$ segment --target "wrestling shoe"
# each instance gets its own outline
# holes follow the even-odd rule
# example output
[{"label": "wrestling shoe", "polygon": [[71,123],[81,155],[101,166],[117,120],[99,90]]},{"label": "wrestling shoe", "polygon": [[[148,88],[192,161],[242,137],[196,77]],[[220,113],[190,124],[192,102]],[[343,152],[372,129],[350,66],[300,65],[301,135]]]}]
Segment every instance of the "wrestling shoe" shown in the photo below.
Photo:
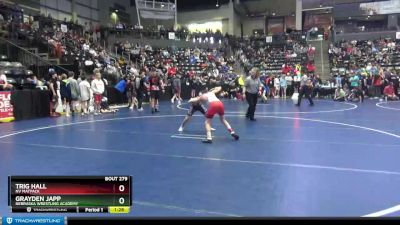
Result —
[{"label": "wrestling shoe", "polygon": [[231,133],[231,135],[235,140],[239,140],[239,135],[238,135],[235,133]]},{"label": "wrestling shoe", "polygon": [[211,144],[212,143],[212,139],[203,139],[202,142],[205,143]]}]

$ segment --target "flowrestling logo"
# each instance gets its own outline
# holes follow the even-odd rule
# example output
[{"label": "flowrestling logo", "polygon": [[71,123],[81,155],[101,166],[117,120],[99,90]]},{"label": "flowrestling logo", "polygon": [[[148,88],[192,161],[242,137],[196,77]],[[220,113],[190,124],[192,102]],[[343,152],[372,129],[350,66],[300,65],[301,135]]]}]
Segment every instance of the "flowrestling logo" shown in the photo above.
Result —
[{"label": "flowrestling logo", "polygon": [[6,118],[13,117],[13,107],[11,103],[11,92],[1,91],[0,94],[0,119],[2,118]]},{"label": "flowrestling logo", "polygon": [[17,225],[30,225],[45,224],[60,225],[64,225],[64,217],[4,217],[6,218],[2,218],[2,224]]}]

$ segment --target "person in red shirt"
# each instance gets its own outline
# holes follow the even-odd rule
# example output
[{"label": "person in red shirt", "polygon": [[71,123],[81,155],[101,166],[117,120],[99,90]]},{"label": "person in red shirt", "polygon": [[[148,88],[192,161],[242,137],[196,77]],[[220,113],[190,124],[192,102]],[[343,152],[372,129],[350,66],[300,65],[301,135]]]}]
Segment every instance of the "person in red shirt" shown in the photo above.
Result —
[{"label": "person in red shirt", "polygon": [[311,61],[307,63],[307,69],[309,73],[314,73],[315,69],[315,67],[313,63],[313,61],[312,63]]},{"label": "person in red shirt", "polygon": [[376,75],[374,76],[373,77],[373,81],[372,79],[373,87],[373,95],[375,99],[376,99],[380,97],[381,97],[381,85],[383,84],[383,80],[381,76],[380,75]]},{"label": "person in red shirt", "polygon": [[390,84],[384,88],[384,93],[386,101],[387,100],[399,100],[399,99],[395,94],[394,89],[393,82],[390,82]]},{"label": "person in red shirt", "polygon": [[215,61],[215,59],[213,55],[211,54],[210,54],[206,57],[209,59],[207,60],[211,62]]},{"label": "person in red shirt", "polygon": [[165,93],[164,86],[163,82],[161,78],[157,73],[156,71],[152,71],[151,74],[149,81],[150,95],[151,111],[152,113],[159,112],[158,107],[158,103],[160,96],[160,95],[161,89],[163,93]]},{"label": "person in red shirt", "polygon": [[282,73],[285,74],[289,73],[291,70],[291,69],[290,65],[286,64],[284,64],[284,66],[282,68]]},{"label": "person in red shirt", "polygon": [[168,76],[168,77],[172,77],[176,75],[177,73],[177,69],[175,65],[172,65],[168,70],[167,72]]},{"label": "person in red shirt", "polygon": [[193,78],[195,76],[195,72],[194,69],[191,69],[191,70],[187,72],[188,78]]}]

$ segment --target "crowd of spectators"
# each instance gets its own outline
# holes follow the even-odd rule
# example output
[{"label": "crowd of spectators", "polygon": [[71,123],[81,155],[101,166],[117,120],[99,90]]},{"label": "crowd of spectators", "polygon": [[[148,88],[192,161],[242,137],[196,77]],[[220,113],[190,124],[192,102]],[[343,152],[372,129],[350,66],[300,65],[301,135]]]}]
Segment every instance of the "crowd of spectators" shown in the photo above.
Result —
[{"label": "crowd of spectators", "polygon": [[315,48],[309,45],[304,42],[291,39],[285,40],[284,44],[273,45],[265,42],[265,39],[261,38],[251,38],[247,39],[229,40],[232,44],[237,67],[244,69],[244,74],[252,68],[258,68],[261,75],[260,77],[266,91],[266,97],[271,97],[276,98],[281,97],[286,98],[287,95],[292,95],[296,89],[298,89],[300,82],[300,77],[303,75],[308,75],[316,83],[317,87],[319,83],[322,86],[322,82],[318,74],[314,74],[315,70],[314,59]]},{"label": "crowd of spectators", "polygon": [[[356,41],[358,40],[348,41],[342,41],[330,45],[329,52],[329,57],[331,69],[332,80],[334,80],[338,88],[343,88],[346,98],[344,99],[352,99],[353,96],[357,99],[361,99],[365,96],[377,99],[397,100],[399,95],[400,48],[400,44],[394,40],[388,39],[378,39],[379,40]],[[340,89],[336,91],[340,94]]]},{"label": "crowd of spectators", "polygon": [[17,35],[14,31],[18,29],[23,20],[22,16],[23,12],[20,7],[19,7],[15,4],[13,5],[0,2],[0,35],[3,37],[16,37]]},{"label": "crowd of spectators", "polygon": [[215,32],[210,29],[205,32],[193,31],[189,31],[188,27],[182,26],[175,29],[172,27],[167,28],[163,25],[157,26],[148,25],[148,26],[131,25],[131,26],[121,23],[120,23],[113,27],[110,28],[110,34],[114,34],[120,36],[127,36],[139,38],[160,39],[169,39],[169,33],[172,32],[174,33],[174,39],[177,40],[191,41],[202,42],[217,43],[222,42],[227,35],[222,34],[220,30],[215,31]]},{"label": "crowd of spectators", "polygon": [[[65,83],[69,84],[68,79],[78,79],[78,86],[81,80],[95,81],[100,75],[105,87],[113,86],[120,92],[124,94],[131,104],[141,109],[137,103],[137,87],[135,81],[146,86],[151,78],[151,74],[156,74],[165,86],[172,86],[170,95],[179,100],[182,98],[176,92],[178,83],[189,86],[191,90],[191,96],[196,96],[203,86],[223,86],[225,91],[221,95],[232,98],[241,98],[240,93],[245,74],[252,68],[257,68],[260,72],[260,77],[264,87],[264,99],[290,96],[299,88],[301,77],[305,75],[313,84],[313,95],[318,96],[322,93],[325,87],[337,87],[336,93],[332,93],[334,100],[341,100],[344,93],[344,100],[358,99],[363,100],[364,95],[378,98],[382,96],[395,100],[398,93],[399,82],[396,69],[400,62],[400,51],[398,43],[389,39],[384,39],[373,41],[363,41],[341,42],[332,44],[329,49],[329,55],[332,77],[330,81],[323,82],[315,71],[314,58],[315,48],[307,43],[300,37],[282,36],[282,43],[266,43],[265,37],[258,36],[243,38],[224,37],[221,32],[191,33],[184,27],[175,31],[176,38],[180,39],[210,42],[214,38],[225,41],[221,44],[208,49],[196,48],[154,48],[149,45],[127,42],[115,44],[116,54],[107,51],[99,43],[102,37],[100,28],[87,23],[81,27],[72,21],[57,21],[48,16],[39,16],[25,23],[19,22],[18,28],[19,34],[33,42],[39,42],[50,47],[52,55],[58,57],[65,63],[77,63],[80,69],[78,74],[71,78],[60,75],[56,77],[60,84]],[[173,30],[162,27],[132,27],[120,26],[116,29],[138,31],[142,34],[147,33],[157,33],[157,38],[167,38],[169,32]],[[43,84],[43,80],[32,77],[29,81]],[[67,31],[61,29],[61,25],[66,25]],[[4,90],[5,85],[3,80],[2,85]],[[73,103],[70,108],[75,109]],[[60,89],[62,85],[57,84]]]}]

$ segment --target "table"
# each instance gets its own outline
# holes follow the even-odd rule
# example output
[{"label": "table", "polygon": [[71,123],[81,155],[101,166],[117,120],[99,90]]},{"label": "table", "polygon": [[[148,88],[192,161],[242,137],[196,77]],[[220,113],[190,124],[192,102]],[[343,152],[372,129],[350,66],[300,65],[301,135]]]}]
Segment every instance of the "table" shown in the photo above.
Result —
[{"label": "table", "polygon": [[11,93],[11,103],[13,106],[13,112],[15,120],[21,120],[38,118],[45,117],[50,117],[50,102],[49,91],[45,90],[39,90],[33,89],[35,90],[16,90]]}]

